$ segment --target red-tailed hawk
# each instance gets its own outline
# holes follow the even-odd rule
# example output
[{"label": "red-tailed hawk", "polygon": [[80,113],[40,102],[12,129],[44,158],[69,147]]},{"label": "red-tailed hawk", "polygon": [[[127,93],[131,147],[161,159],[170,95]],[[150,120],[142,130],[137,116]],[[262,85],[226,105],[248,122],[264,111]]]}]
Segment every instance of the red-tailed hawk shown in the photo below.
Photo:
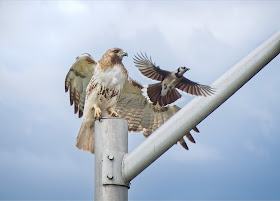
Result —
[{"label": "red-tailed hawk", "polygon": [[155,84],[150,84],[147,89],[147,93],[151,101],[155,104],[159,104],[161,107],[174,102],[182,96],[176,89],[177,88],[187,93],[198,96],[206,96],[210,95],[214,93],[214,89],[211,87],[206,85],[202,85],[192,81],[182,76],[184,73],[190,69],[185,67],[180,67],[175,71],[171,72],[161,69],[153,63],[151,57],[149,59],[146,54],[144,55],[143,53],[135,55],[134,62],[136,66],[143,75],[154,80],[161,81]]},{"label": "red-tailed hawk", "polygon": [[[83,121],[77,139],[77,148],[94,153],[94,120],[103,116],[118,116],[127,119],[128,123],[128,131],[142,132],[146,138],[155,130],[177,112],[180,108],[176,106],[167,106],[153,105],[142,93],[143,86],[135,81],[128,77],[127,71],[122,63],[122,58],[127,55],[124,51],[118,48],[114,48],[107,51],[97,63],[89,54],[87,54],[76,58],[76,62],[71,67],[65,79],[65,92],[69,90],[70,98],[70,105],[74,105],[74,114],[78,113],[79,118],[83,116]],[[185,140],[183,138],[178,141],[185,149],[188,149]],[[195,142],[189,131],[186,136],[191,142]],[[192,130],[199,132],[195,126]]]}]

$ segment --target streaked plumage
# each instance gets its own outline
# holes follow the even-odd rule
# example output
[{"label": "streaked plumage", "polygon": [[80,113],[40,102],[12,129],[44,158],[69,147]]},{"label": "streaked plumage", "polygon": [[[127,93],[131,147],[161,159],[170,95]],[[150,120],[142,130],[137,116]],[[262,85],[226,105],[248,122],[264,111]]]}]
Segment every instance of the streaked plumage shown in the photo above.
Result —
[{"label": "streaked plumage", "polygon": [[[116,109],[120,117],[124,118],[128,120],[128,131],[133,132],[143,132],[143,135],[146,137],[150,136],[154,131],[169,119],[173,115],[181,109],[177,105],[169,106],[164,106],[154,105],[144,96],[142,91],[143,87],[135,81],[129,79],[125,84],[119,101],[117,105]],[[188,150],[188,148],[184,138],[180,138],[179,142],[184,148]],[[191,142],[196,143],[189,131],[186,136]],[[196,133],[200,131],[195,126],[193,129]]]},{"label": "streaked plumage", "polygon": [[155,84],[150,84],[147,89],[148,96],[155,106],[158,103],[161,107],[174,102],[182,96],[176,89],[177,88],[187,93],[198,96],[208,96],[214,94],[214,89],[211,87],[206,85],[202,85],[192,81],[182,76],[189,68],[184,67],[180,67],[175,71],[171,72],[161,69],[153,63],[152,59],[145,55],[141,53],[134,56],[134,62],[136,66],[143,75],[154,80],[161,81]]},{"label": "streaked plumage", "polygon": [[[77,58],[75,63],[73,64],[68,73],[65,80],[65,91],[70,93],[70,105],[74,104],[74,111],[75,115],[79,111],[79,117],[84,116],[80,131],[77,137],[77,142],[76,146],[80,149],[94,153],[94,121],[97,116],[94,111],[96,107],[92,106],[95,104],[100,108],[102,116],[106,116],[111,112],[107,109],[112,107],[114,111],[111,114],[124,118],[128,120],[128,131],[143,132],[144,137],[147,137],[181,108],[175,106],[167,106],[153,105],[142,93],[143,86],[127,76],[127,71],[120,67],[107,67],[110,65],[105,65],[106,61],[101,59],[98,63],[88,54]],[[119,95],[115,95],[115,83],[114,86],[114,90],[109,91],[104,90],[103,85],[109,87],[112,82],[118,83],[122,86]],[[185,149],[188,149],[184,137],[178,141]],[[195,142],[189,132],[185,135],[191,142]],[[195,126],[192,130],[199,132]],[[124,73],[123,75],[119,75],[120,71]],[[104,101],[99,102],[100,98]],[[115,71],[111,69],[116,68]],[[117,104],[113,106],[112,104]]]},{"label": "streaked plumage", "polygon": [[98,65],[97,64],[90,55],[86,53],[86,56],[77,57],[75,62],[72,66],[67,74],[65,81],[65,92],[67,92],[69,88],[70,101],[70,105],[74,105],[75,110],[74,111],[75,115],[79,110],[79,119],[83,114],[85,97],[86,93],[86,88],[88,84],[92,77],[94,68]]},{"label": "streaked plumage", "polygon": [[[80,149],[85,149],[83,150],[94,152],[93,146],[94,144],[94,120],[103,116],[117,116],[117,112],[114,110],[118,101],[124,84],[128,77],[127,71],[122,62],[122,58],[128,54],[119,48],[113,48],[106,51],[106,52],[98,62],[95,62],[91,56],[89,55],[77,58],[66,77],[65,86],[66,92],[70,87],[70,104],[75,102],[75,108],[74,112],[77,113],[77,108],[79,108],[79,117],[83,115],[83,121],[77,138],[77,142],[76,146]],[[80,72],[78,73],[72,73],[74,72]],[[89,77],[91,78],[89,82]]]}]

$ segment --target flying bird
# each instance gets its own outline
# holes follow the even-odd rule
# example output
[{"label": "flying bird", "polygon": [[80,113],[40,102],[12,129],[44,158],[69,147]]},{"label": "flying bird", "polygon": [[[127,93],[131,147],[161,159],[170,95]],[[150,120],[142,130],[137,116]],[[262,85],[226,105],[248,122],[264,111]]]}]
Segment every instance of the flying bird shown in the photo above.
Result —
[{"label": "flying bird", "polygon": [[[75,62],[70,69],[66,76],[65,83],[65,92],[69,91],[70,97],[70,105],[74,105],[74,114],[78,113],[79,118],[83,116],[82,124],[78,134],[76,144],[77,148],[94,153],[94,120],[106,116],[118,116],[127,119],[128,123],[128,131],[132,132],[142,132],[146,138],[180,109],[177,105],[160,106],[159,104],[154,105],[142,93],[143,86],[129,77],[127,71],[122,62],[122,58],[128,54],[119,48],[114,48],[107,51],[97,63],[91,55],[86,53],[81,56],[77,57]],[[189,149],[183,137],[178,141],[185,149]],[[196,143],[189,131],[185,135],[191,142]],[[196,126],[192,130],[199,132]]]},{"label": "flying bird", "polygon": [[161,107],[174,102],[182,96],[176,89],[176,88],[181,90],[187,93],[198,96],[208,96],[212,95],[215,91],[212,87],[206,85],[202,85],[192,81],[184,77],[183,74],[190,69],[186,67],[180,67],[175,71],[170,72],[170,71],[163,70],[158,66],[152,61],[151,56],[150,58],[145,54],[142,53],[135,55],[134,60],[135,65],[143,75],[154,80],[160,81],[159,83],[153,84],[148,85],[147,93],[151,101],[155,104],[159,104]]},{"label": "flying bird", "polygon": [[[155,105],[148,100],[143,94],[142,88],[144,88],[141,84],[131,79],[125,83],[120,99],[117,105],[116,109],[119,115],[119,117],[127,119],[128,123],[128,131],[133,132],[142,132],[145,137],[149,137],[154,131],[164,123],[177,112],[182,108],[175,105],[161,106],[158,104]],[[187,139],[193,143],[195,143],[194,139],[190,132],[186,132],[185,137],[186,135]],[[178,142],[188,151],[188,147],[183,137]],[[199,129],[195,126],[192,130],[199,133]]]}]

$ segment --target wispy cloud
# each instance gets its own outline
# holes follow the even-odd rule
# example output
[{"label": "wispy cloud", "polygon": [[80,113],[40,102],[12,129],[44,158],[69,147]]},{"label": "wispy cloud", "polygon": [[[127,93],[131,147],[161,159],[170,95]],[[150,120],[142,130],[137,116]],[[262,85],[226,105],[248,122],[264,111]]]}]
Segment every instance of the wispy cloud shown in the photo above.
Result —
[{"label": "wispy cloud", "polygon": [[225,159],[221,151],[214,147],[210,147],[206,145],[198,144],[193,145],[189,142],[187,140],[188,145],[190,148],[190,150],[189,151],[185,151],[178,143],[177,147],[173,146],[171,150],[168,151],[172,152],[170,154],[170,159],[181,163],[185,163],[187,164],[191,162],[197,162],[201,161],[206,162],[204,161],[221,160]]},{"label": "wispy cloud", "polygon": [[267,149],[260,144],[257,144],[252,141],[246,141],[248,142],[244,142],[244,147],[253,154],[258,157],[269,159],[270,159],[270,154],[268,150],[269,149]]},{"label": "wispy cloud", "polygon": [[[122,47],[130,54],[124,61],[131,76],[147,86],[152,81],[143,77],[133,64],[133,54],[140,51],[145,52],[163,69],[173,70],[182,65],[190,67],[191,71],[186,76],[190,79],[208,85],[280,28],[279,13],[280,3],[276,1],[106,1],[0,1],[0,79],[1,141],[0,154],[2,161],[1,167],[5,167],[0,176],[5,178],[0,193],[0,199],[14,199],[13,195],[20,193],[22,199],[54,199],[93,198],[93,181],[92,156],[75,148],[75,137],[79,129],[81,119],[73,115],[73,108],[69,106],[69,96],[63,92],[65,75],[77,56],[85,52],[90,53],[97,61],[107,49],[116,46]],[[192,168],[188,164],[211,164],[211,168],[215,169],[212,179],[207,176],[201,176],[199,172],[206,168],[202,165],[193,181],[199,180],[200,184],[215,183],[209,192],[203,194],[201,185],[189,191],[188,195],[192,198],[204,194],[200,198],[208,199],[216,191],[218,196],[213,199],[231,198],[230,193],[237,192],[235,199],[243,199],[242,184],[237,187],[231,184],[231,179],[246,178],[251,167],[243,167],[244,151],[257,157],[252,157],[252,164],[259,164],[257,160],[273,158],[279,147],[275,145],[280,140],[278,135],[279,107],[279,60],[275,60],[267,71],[263,71],[239,92],[199,126],[202,135],[196,138],[197,144],[188,143],[190,151],[186,151],[179,145],[171,147],[163,157],[166,172],[180,164],[183,171],[185,167]],[[254,171],[256,181],[252,188],[259,184],[263,191],[246,192],[247,198],[255,198],[261,194],[262,198],[280,198],[271,196],[279,193],[268,185],[280,177],[276,168],[280,166],[278,160],[267,160],[265,168]],[[143,193],[131,193],[129,198],[146,200],[152,197],[162,199],[168,198],[185,199],[186,195],[179,192],[171,194],[167,192],[177,192],[177,185],[162,185],[162,181],[154,174],[150,174],[148,178],[154,181],[153,186],[160,185],[164,187],[157,196],[152,192],[150,183],[139,183],[136,189]],[[233,164],[239,167],[238,178],[229,174],[221,164]],[[136,146],[145,139],[141,134],[130,134],[130,145]],[[184,98],[177,102],[181,106],[185,105],[192,97],[184,94]],[[35,196],[31,186],[38,186],[43,183],[45,188],[40,189]],[[266,184],[257,176],[266,172]],[[185,188],[185,181],[183,177],[177,184]],[[224,184],[221,180],[225,180],[229,188],[222,191]],[[53,187],[59,177],[59,188]],[[275,142],[273,150],[269,145]],[[14,177],[20,172],[21,177]],[[204,174],[212,174],[212,170]],[[280,186],[276,181],[274,186]],[[5,174],[8,170],[13,173]],[[177,176],[182,177],[181,171]],[[44,191],[51,188],[51,192]]]}]

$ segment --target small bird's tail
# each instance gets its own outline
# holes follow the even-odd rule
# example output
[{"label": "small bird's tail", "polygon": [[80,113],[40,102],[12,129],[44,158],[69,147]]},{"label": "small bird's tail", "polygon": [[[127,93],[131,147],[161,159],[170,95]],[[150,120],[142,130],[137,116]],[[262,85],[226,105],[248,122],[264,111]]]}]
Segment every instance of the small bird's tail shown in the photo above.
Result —
[{"label": "small bird's tail", "polygon": [[161,95],[161,90],[162,86],[161,83],[155,83],[157,84],[152,84],[148,85],[147,92],[148,95],[150,99],[153,103],[155,106],[157,102],[158,102],[159,98]]},{"label": "small bird's tail", "polygon": [[94,154],[94,121],[89,121],[84,119],[81,126],[80,130],[77,137],[76,146],[79,149],[83,149],[84,151],[88,151]]},{"label": "small bird's tail", "polygon": [[174,102],[181,97],[181,95],[174,87],[173,89],[168,91],[168,93],[164,96],[161,95],[162,85],[162,83],[158,83],[149,85],[148,84],[147,93],[150,99],[153,103],[155,106],[158,102],[160,106],[164,106],[168,104],[170,104]]}]

